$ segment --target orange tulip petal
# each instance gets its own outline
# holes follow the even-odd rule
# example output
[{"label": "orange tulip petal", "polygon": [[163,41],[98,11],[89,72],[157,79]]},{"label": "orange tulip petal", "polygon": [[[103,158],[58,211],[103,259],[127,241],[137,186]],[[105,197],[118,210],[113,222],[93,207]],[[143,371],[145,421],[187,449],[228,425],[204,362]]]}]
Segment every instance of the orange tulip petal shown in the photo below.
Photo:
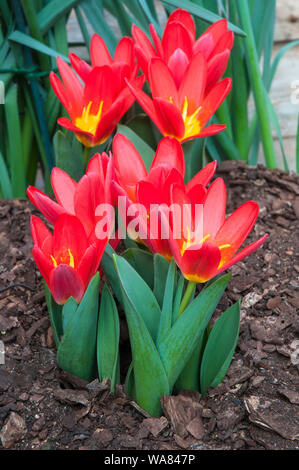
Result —
[{"label": "orange tulip petal", "polygon": [[246,247],[238,253],[220,268],[217,272],[218,273],[222,272],[243,259],[255,251],[265,242],[268,237],[268,234],[265,234],[265,235],[256,241],[252,243]]},{"label": "orange tulip petal", "polygon": [[215,276],[220,260],[221,256],[219,248],[217,246],[207,243],[202,244],[204,245],[199,245],[198,247],[194,246],[186,250],[183,255],[181,260],[180,267],[184,275],[188,280],[198,282],[205,282]]},{"label": "orange tulip petal", "polygon": [[188,11],[183,9],[176,9],[176,10],[172,12],[168,19],[168,23],[175,22],[182,23],[188,31],[194,42],[195,38],[195,25],[192,17]]},{"label": "orange tulip petal", "polygon": [[32,186],[27,187],[27,195],[30,200],[42,213],[51,224],[55,224],[60,214],[66,213],[65,209],[58,204],[46,195],[43,192]]},{"label": "orange tulip petal", "polygon": [[180,106],[182,109],[186,96],[188,101],[188,115],[192,115],[196,110],[201,105],[206,85],[207,69],[207,64],[205,59],[201,53],[199,53],[193,56],[182,80],[179,91]]},{"label": "orange tulip petal", "polygon": [[217,165],[217,161],[212,161],[214,162],[209,163],[201,170],[187,183],[186,188],[187,193],[196,185],[201,184],[199,185],[207,186],[207,185],[210,181],[214,175]]},{"label": "orange tulip petal", "polygon": [[53,269],[50,274],[50,289],[56,303],[61,304],[65,303],[68,298],[72,296],[78,304],[80,302],[84,294],[84,286],[83,282],[75,269],[68,265],[64,264],[60,264],[60,265]]},{"label": "orange tulip petal", "polygon": [[97,34],[94,34],[91,39],[90,46],[90,53],[92,65],[94,67],[106,65],[111,65],[112,63],[112,58],[102,37]]},{"label": "orange tulip petal", "polygon": [[203,235],[205,236],[209,235],[212,239],[216,235],[218,231],[222,226],[225,220],[226,198],[226,190],[224,182],[222,178],[217,178],[210,186],[208,190],[203,210]]},{"label": "orange tulip petal", "polygon": [[253,201],[247,201],[234,211],[227,219],[216,235],[215,238],[215,243],[220,246],[226,244],[231,244],[230,248],[226,252],[227,258],[231,258],[247,237],[252,229],[258,216],[259,208],[258,204]]},{"label": "orange tulip petal", "polygon": [[64,207],[67,212],[74,215],[74,196],[77,184],[75,180],[74,180],[64,171],[57,167],[52,170],[51,177],[51,183],[56,199],[61,206]]},{"label": "orange tulip petal", "polygon": [[175,137],[181,139],[184,135],[185,131],[185,127],[182,116],[180,112],[176,106],[170,102],[162,98],[156,98],[152,101],[154,101],[155,109],[159,116],[161,122],[163,122],[164,134]]},{"label": "orange tulip petal", "polygon": [[143,108],[150,118],[156,125],[162,134],[166,134],[163,121],[161,119],[160,115],[158,115],[152,99],[144,92],[140,89],[136,87],[135,87],[127,81],[127,84],[129,88],[142,108]]},{"label": "orange tulip petal", "polygon": [[191,35],[184,25],[178,22],[168,22],[165,28],[162,39],[162,45],[164,53],[164,59],[167,64],[175,49],[182,49],[190,60],[192,56],[192,51],[193,43]]},{"label": "orange tulip petal", "polygon": [[70,53],[69,56],[70,61],[72,66],[77,73],[84,82],[86,81],[88,76],[92,69],[92,67],[83,60],[73,53]]},{"label": "orange tulip petal", "polygon": [[165,137],[159,142],[155,156],[153,161],[151,165],[151,170],[155,167],[159,165],[163,165],[176,168],[178,171],[184,178],[185,170],[185,162],[182,147],[179,142],[175,139],[170,137]]},{"label": "orange tulip petal", "polygon": [[134,188],[139,180],[146,178],[147,174],[146,168],[142,159],[139,153],[128,138],[118,133],[114,138],[113,143],[113,159],[115,171],[118,183],[125,189]]},{"label": "orange tulip petal", "polygon": [[149,79],[150,83],[151,91],[153,98],[159,97],[167,100],[171,100],[177,107],[178,103],[178,93],[176,85],[171,72],[163,60],[159,58],[152,58],[149,64]]}]

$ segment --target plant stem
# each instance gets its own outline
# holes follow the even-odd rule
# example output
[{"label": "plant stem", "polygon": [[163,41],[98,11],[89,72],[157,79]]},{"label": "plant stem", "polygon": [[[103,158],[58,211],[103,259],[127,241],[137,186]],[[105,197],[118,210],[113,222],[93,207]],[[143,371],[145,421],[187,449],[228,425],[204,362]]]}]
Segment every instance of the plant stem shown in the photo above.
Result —
[{"label": "plant stem", "polygon": [[190,281],[189,281],[184,295],[181,303],[178,315],[178,317],[181,315],[186,308],[189,302],[191,297],[193,294],[194,290],[196,287],[196,282]]}]

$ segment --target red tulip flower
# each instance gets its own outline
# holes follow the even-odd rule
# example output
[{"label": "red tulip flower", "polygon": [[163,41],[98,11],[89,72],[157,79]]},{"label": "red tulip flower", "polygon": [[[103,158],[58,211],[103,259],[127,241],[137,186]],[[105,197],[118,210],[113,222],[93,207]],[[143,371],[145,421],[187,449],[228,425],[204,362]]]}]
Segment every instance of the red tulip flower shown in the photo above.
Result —
[{"label": "red tulip flower", "polygon": [[[86,74],[85,86],[83,86],[80,80],[72,70],[61,58],[57,57],[57,64],[63,83],[61,81],[54,72],[50,72],[50,81],[53,89],[56,95],[69,114],[70,119],[63,117],[58,119],[58,123],[62,126],[74,132],[79,141],[86,147],[93,147],[106,141],[113,131],[120,119],[131,106],[135,100],[129,89],[123,86],[123,76],[117,68],[107,65],[93,67],[90,73]],[[132,82],[137,89],[143,86],[144,82],[144,76],[138,76]]]},{"label": "red tulip flower", "polygon": [[185,10],[181,9],[177,9],[169,16],[161,41],[153,25],[150,25],[150,31],[153,41],[154,47],[143,31],[134,24],[132,28],[132,34],[135,44],[135,51],[138,61],[143,72],[149,80],[150,73],[148,69],[151,58],[159,58],[163,60],[168,67],[177,86],[179,87],[187,69],[194,56],[199,52],[203,55],[207,63],[207,84],[205,94],[218,82],[223,75],[226,69],[231,49],[232,49],[234,38],[233,32],[227,29],[227,23],[226,19],[219,20],[213,24],[196,40],[195,35],[195,25],[191,15]]},{"label": "red tulip flower", "polygon": [[[204,201],[206,193],[205,187],[212,178],[216,168],[216,162],[210,163],[193,178],[185,187],[184,182],[185,165],[183,152],[181,146],[177,140],[169,137],[162,139],[159,144],[153,161],[150,168],[149,172],[147,172],[142,158],[134,146],[124,135],[117,134],[113,141],[114,182],[113,183],[114,190],[117,196],[124,196],[126,200],[126,208],[128,208],[133,204],[140,204],[145,208],[147,215],[147,224],[141,228],[145,236],[141,241],[147,244],[150,249],[155,253],[159,253],[169,259],[172,255],[169,246],[168,240],[160,238],[154,237],[150,230],[152,213],[150,208],[163,204],[170,205],[170,201],[171,189],[173,185],[177,185],[183,188],[187,195],[193,201],[195,197],[199,204],[199,196]],[[126,226],[133,219],[126,217]]]},{"label": "red tulip flower", "polygon": [[[253,201],[246,202],[237,209],[225,220],[226,191],[223,179],[217,178],[209,188],[203,206],[202,217],[197,226],[191,220],[192,226],[185,228],[185,232],[180,239],[174,239],[170,228],[170,235],[169,244],[174,258],[185,278],[192,282],[201,283],[205,282],[227,269],[247,256],[261,246],[267,238],[267,234],[238,252],[239,249],[251,231],[257,218],[259,209],[258,204]],[[184,204],[191,202],[179,186],[172,186],[171,203]],[[162,214],[162,224],[167,224],[166,217]]]},{"label": "red tulip flower", "polygon": [[137,100],[164,136],[171,136],[182,142],[199,137],[207,137],[218,133],[225,129],[224,125],[218,124],[205,126],[231,90],[231,79],[227,78],[219,82],[226,68],[233,42],[234,35],[232,31],[228,31],[226,19],[221,20],[213,24],[199,39],[195,40],[195,26],[191,15],[185,10],[177,9],[170,15],[161,41],[152,24],[150,30],[155,48],[141,29],[134,25],[131,30],[135,43],[135,50],[138,61],[149,82],[153,100],[139,88],[130,83],[130,88]]},{"label": "red tulip flower", "polygon": [[63,214],[59,216],[55,225],[53,235],[39,218],[34,216],[31,217],[31,228],[34,245],[32,253],[37,266],[41,273],[57,304],[64,304],[71,295],[79,304],[92,277],[96,274],[101,259],[107,243],[107,239],[90,244],[86,235],[83,225],[77,217],[67,214]]},{"label": "red tulip flower", "polygon": [[[97,208],[99,204],[112,204],[111,186],[112,176],[112,158],[105,153],[101,154],[96,154],[88,163],[86,174],[82,177],[78,183],[74,180],[65,172],[57,167],[53,169],[51,175],[51,180],[52,186],[57,202],[54,201],[37,188],[30,186],[27,189],[27,194],[32,203],[39,209],[51,224],[55,225],[60,215],[63,214],[76,215],[83,225],[86,235],[90,241],[95,240],[95,227],[99,219],[95,214]],[[110,221],[112,227],[113,221]]]},{"label": "red tulip flower", "polygon": [[91,39],[90,44],[90,48],[91,66],[86,62],[73,53],[68,54],[72,66],[83,81],[86,82],[89,75],[93,68],[97,67],[108,66],[112,69],[119,81],[119,85],[120,89],[125,88],[126,84],[123,78],[128,78],[129,80],[133,80],[137,74],[139,66],[135,60],[134,45],[132,38],[128,37],[123,37],[119,42],[115,50],[114,58],[112,58],[103,39],[98,34],[94,34]]},{"label": "red tulip flower", "polygon": [[226,125],[216,124],[212,124],[204,127],[229,93],[232,83],[230,78],[226,78],[219,82],[205,95],[207,80],[207,63],[203,55],[200,52],[193,56],[178,87],[169,68],[161,58],[152,58],[148,66],[149,73],[149,82],[153,99],[140,89],[129,83],[128,85],[137,100],[164,136],[170,136],[174,137],[181,142],[200,137],[207,137],[218,133],[225,129]]}]

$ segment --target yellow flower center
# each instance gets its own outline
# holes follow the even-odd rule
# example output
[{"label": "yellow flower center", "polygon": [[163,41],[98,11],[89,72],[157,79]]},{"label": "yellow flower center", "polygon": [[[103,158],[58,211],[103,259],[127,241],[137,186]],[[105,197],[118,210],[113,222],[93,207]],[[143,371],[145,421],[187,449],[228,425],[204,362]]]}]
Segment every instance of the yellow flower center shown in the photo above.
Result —
[{"label": "yellow flower center", "polygon": [[[187,241],[184,241],[181,248],[181,254],[183,257],[184,252],[192,245],[191,240],[190,230],[188,226],[187,229],[188,236]],[[208,234],[198,243],[200,244],[204,243],[206,239],[210,237],[210,234]],[[192,243],[195,244],[195,243],[196,242]]]},{"label": "yellow flower center", "polygon": [[92,114],[90,113],[90,109],[92,104],[91,100],[86,107],[84,107],[81,117],[77,117],[75,121],[75,125],[81,130],[89,133],[93,135],[95,135],[99,121],[100,121],[102,112],[103,105],[103,101],[100,102],[99,108],[97,114]]},{"label": "yellow flower center", "polygon": [[53,257],[55,256],[50,255],[51,257],[52,262],[55,268],[59,265],[57,264],[69,264],[73,269],[74,267],[74,258],[72,254],[70,249],[68,249],[67,252],[68,253],[64,255],[60,255],[59,258],[58,263],[57,260]]},{"label": "yellow flower center", "polygon": [[187,97],[185,97],[183,106],[182,115],[183,120],[185,125],[185,132],[184,136],[179,140],[182,140],[191,137],[200,133],[201,129],[201,125],[199,120],[197,118],[198,112],[200,111],[201,107],[200,105],[191,115],[188,115],[188,101]]}]

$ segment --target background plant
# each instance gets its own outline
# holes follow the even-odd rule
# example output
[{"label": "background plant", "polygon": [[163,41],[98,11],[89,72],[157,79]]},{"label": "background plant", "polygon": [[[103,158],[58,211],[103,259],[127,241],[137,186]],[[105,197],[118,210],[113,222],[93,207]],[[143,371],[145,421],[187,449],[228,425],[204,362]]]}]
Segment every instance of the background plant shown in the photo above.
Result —
[{"label": "background plant", "polygon": [[[27,185],[35,183],[38,169],[42,170],[46,191],[50,192],[49,175],[53,165],[69,170],[68,156],[71,152],[77,162],[74,178],[82,175],[82,148],[69,132],[55,134],[57,117],[62,115],[62,109],[50,86],[48,76],[51,70],[56,70],[56,58],[59,54],[67,63],[68,45],[66,26],[70,13],[74,10],[84,41],[81,45],[89,46],[90,30],[87,24],[104,39],[112,54],[120,35],[130,35],[133,22],[148,33],[148,24],[153,23],[158,32],[162,33],[163,10],[166,16],[177,7],[184,8],[194,15],[198,34],[202,33],[208,25],[222,17],[226,17],[235,33],[235,42],[226,73],[239,86],[234,86],[229,97],[220,108],[214,120],[226,124],[227,130],[215,136],[184,144],[184,150],[190,163],[189,178],[201,168],[204,158],[220,161],[230,159],[242,160],[253,166],[258,162],[259,150],[261,146],[265,163],[269,168],[277,167],[277,162],[273,144],[272,129],[276,132],[279,141],[285,169],[289,170],[278,118],[269,97],[269,92],[279,61],[287,51],[299,41],[292,42],[283,47],[272,62],[273,38],[276,0],[163,0],[159,2],[152,0],[77,0],[16,0],[10,1],[0,0],[0,78],[5,87],[5,104],[0,106],[1,122],[0,157],[0,198],[24,197]],[[161,137],[136,103],[123,119],[122,133],[128,135],[137,147],[155,147]],[[112,29],[107,22],[107,12],[117,21],[118,28]],[[254,114],[249,114],[248,101],[252,96],[254,101]],[[297,151],[297,171],[299,166],[299,151]]]}]

